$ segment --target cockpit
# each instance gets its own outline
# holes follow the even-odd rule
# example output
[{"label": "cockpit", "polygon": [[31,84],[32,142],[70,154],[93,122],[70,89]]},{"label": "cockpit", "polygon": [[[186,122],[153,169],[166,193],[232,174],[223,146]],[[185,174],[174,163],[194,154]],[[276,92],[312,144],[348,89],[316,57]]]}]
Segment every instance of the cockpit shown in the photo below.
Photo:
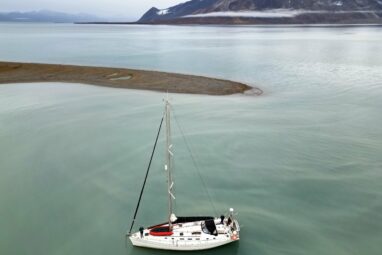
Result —
[{"label": "cockpit", "polygon": [[201,228],[204,233],[217,236],[218,234],[214,220],[207,220],[201,223]]}]

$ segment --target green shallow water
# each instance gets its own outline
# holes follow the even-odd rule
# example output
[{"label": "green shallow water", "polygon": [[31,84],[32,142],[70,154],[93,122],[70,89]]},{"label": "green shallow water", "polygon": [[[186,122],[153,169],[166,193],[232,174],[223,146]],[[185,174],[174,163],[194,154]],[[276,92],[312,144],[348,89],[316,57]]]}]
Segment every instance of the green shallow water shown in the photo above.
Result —
[{"label": "green shallow water", "polygon": [[[1,24],[0,29],[0,60],[122,66],[210,75],[256,84],[265,91],[260,97],[238,95],[221,97],[171,94],[175,114],[195,155],[219,215],[230,207],[235,207],[242,227],[240,243],[197,254],[380,254],[382,230],[382,112],[382,29],[371,27],[356,28],[224,27],[147,27]],[[47,83],[0,85],[0,254],[165,254],[169,253],[125,246],[124,234],[130,223],[163,109],[163,94],[154,92],[114,89],[77,84]],[[177,127],[174,122],[174,148],[176,159],[176,211],[178,215],[209,214],[214,213]],[[162,222],[166,216],[166,191],[163,167],[163,139],[161,139],[140,210],[137,227]],[[38,44],[46,45],[43,53]]]}]

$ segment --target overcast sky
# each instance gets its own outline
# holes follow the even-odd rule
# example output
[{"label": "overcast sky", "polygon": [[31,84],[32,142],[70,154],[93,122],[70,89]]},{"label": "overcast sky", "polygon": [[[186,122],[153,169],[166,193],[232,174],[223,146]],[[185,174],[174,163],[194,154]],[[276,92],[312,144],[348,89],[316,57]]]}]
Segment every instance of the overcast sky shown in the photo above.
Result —
[{"label": "overcast sky", "polygon": [[75,13],[83,12],[106,17],[115,16],[127,17],[131,19],[138,19],[145,11],[154,6],[160,9],[169,7],[178,3],[184,2],[187,0],[0,0],[0,12],[17,11],[22,11],[41,10],[41,9]]}]

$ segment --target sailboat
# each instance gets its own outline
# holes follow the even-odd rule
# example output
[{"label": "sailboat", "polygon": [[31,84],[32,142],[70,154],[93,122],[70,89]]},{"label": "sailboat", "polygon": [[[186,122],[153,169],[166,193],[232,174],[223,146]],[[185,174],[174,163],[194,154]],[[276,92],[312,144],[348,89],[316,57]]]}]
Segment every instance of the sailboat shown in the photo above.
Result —
[{"label": "sailboat", "polygon": [[[234,209],[230,208],[227,214],[215,217],[211,216],[195,216],[177,217],[174,212],[173,208],[174,192],[174,182],[172,174],[173,158],[170,121],[171,105],[168,100],[164,100],[165,104],[164,116],[162,117],[143,184],[135,211],[130,230],[126,235],[134,246],[165,250],[190,251],[210,249],[238,241],[239,237],[240,227],[235,215]],[[139,231],[132,233],[133,228],[144,189],[160,133],[162,126],[164,120],[166,129],[165,136],[166,134],[166,161],[164,167],[167,177],[168,207],[168,217],[166,222],[154,225],[146,228],[140,226]]]}]

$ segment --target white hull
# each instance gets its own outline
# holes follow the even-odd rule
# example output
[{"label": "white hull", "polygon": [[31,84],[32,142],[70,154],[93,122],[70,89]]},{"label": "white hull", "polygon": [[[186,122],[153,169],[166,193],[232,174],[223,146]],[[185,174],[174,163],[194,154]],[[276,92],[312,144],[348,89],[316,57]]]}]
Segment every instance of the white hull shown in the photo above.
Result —
[{"label": "white hull", "polygon": [[[150,235],[150,229],[144,229],[142,236],[140,232],[132,234],[129,238],[134,246],[156,249],[180,251],[191,251],[211,249],[231,243],[239,240],[239,226],[236,219],[232,225],[220,224],[220,219],[215,219],[217,232],[217,235],[208,234],[204,232],[201,227],[202,221],[193,222],[176,225],[173,226],[173,234],[168,236],[154,236]],[[168,226],[167,224],[162,226]]]},{"label": "white hull", "polygon": [[184,241],[175,241],[166,243],[149,241],[145,240],[139,240],[131,238],[130,239],[131,241],[134,246],[141,247],[156,249],[169,250],[184,251],[188,251],[205,250],[214,248],[234,242],[233,240],[227,240],[217,241],[213,243],[211,241],[207,241],[191,242],[188,243]]}]

